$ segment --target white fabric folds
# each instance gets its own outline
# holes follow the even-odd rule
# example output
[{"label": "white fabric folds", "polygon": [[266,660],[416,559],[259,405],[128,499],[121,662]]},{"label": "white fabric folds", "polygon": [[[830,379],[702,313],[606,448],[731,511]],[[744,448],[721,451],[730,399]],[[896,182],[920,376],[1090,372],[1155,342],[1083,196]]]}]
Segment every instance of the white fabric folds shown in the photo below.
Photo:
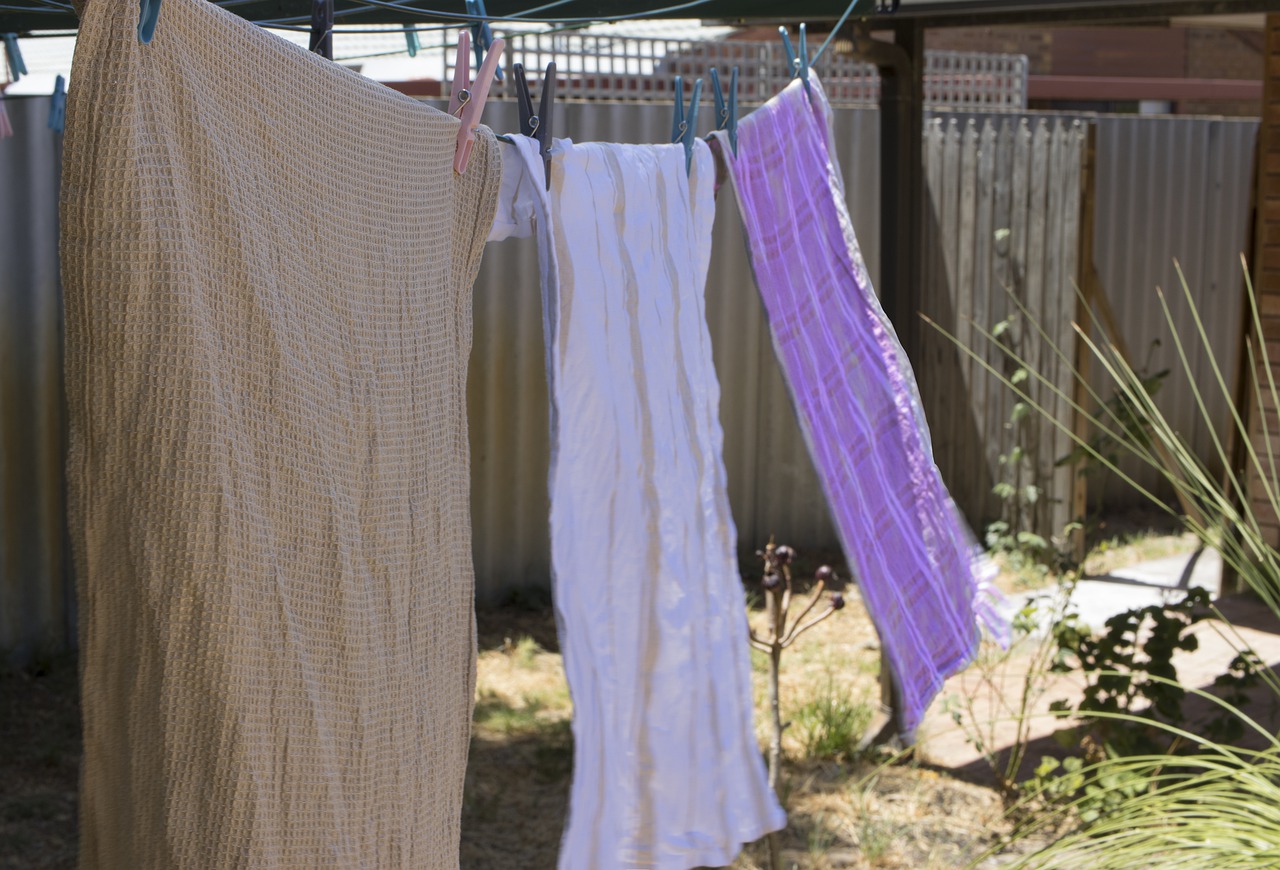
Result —
[{"label": "white fabric folds", "polygon": [[736,533],[728,506],[715,376],[704,302],[714,211],[712,154],[698,141],[690,176],[682,147],[559,143],[549,194],[543,188],[544,169],[532,141],[517,136],[539,236],[552,404],[551,529],[556,605],[565,665],[574,704],[575,764],[569,819],[558,864],[563,870],[676,869],[730,863],[740,846],[784,825],[785,817],[769,789],[754,730],[744,597],[735,559]]}]

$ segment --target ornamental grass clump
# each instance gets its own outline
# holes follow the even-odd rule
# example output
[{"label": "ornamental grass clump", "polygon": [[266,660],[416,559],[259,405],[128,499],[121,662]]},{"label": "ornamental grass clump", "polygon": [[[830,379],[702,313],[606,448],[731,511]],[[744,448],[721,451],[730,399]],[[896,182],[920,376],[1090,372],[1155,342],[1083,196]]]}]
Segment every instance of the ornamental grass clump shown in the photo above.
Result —
[{"label": "ornamental grass clump", "polygon": [[[1042,790],[1024,798],[1038,809],[1017,831],[1016,837],[1054,835],[1051,844],[1006,866],[1022,868],[1086,868],[1106,870],[1133,868],[1239,868],[1280,867],[1280,738],[1248,713],[1241,695],[1225,697],[1148,672],[1143,678],[1153,686],[1165,682],[1175,695],[1195,695],[1213,706],[1232,727],[1196,729],[1162,718],[1156,709],[1091,710],[1089,716],[1118,729],[1162,732],[1170,751],[1128,754],[1111,751],[1072,766],[1066,777],[1046,777]],[[1215,458],[1228,472],[1225,482],[1211,472],[1156,405],[1148,385],[1093,318],[1093,330],[1076,325],[1077,334],[1115,389],[1115,397],[1104,400],[1013,294],[1010,298],[1050,352],[1069,368],[1090,397],[1087,408],[1076,403],[1071,387],[1065,389],[1038,373],[1032,362],[1001,344],[1014,363],[1046,391],[1084,416],[1112,450],[1101,448],[1098,438],[1086,439],[1032,397],[1027,380],[1015,381],[957,342],[959,347],[1034,410],[1063,430],[1090,460],[1109,470],[1160,509],[1175,515],[1203,546],[1220,552],[1225,565],[1278,616],[1280,612],[1280,555],[1269,545],[1251,496],[1280,516],[1280,486],[1273,419],[1261,414],[1261,439],[1252,439],[1234,393],[1212,353],[1204,325],[1179,266],[1178,275],[1194,326],[1190,336],[1179,332],[1164,294],[1158,292],[1159,304],[1180,363],[1179,383],[1166,384],[1165,391],[1188,390],[1210,433]],[[1280,398],[1261,325],[1257,299],[1245,269],[1250,328],[1245,350],[1250,370],[1265,373],[1254,380],[1250,402],[1256,408],[1280,409]],[[1180,514],[1122,470],[1119,458],[1128,455],[1153,468],[1191,510]],[[1196,379],[1196,362],[1206,359],[1213,385],[1230,407],[1231,438],[1224,439]],[[1280,702],[1280,683],[1269,667],[1255,669],[1258,680]],[[1232,639],[1243,657],[1251,652],[1237,634]],[[985,340],[1000,344],[998,337],[976,325]],[[1120,679],[1130,676],[1121,665],[1108,673]],[[1245,491],[1247,479],[1255,480],[1256,491]]]}]

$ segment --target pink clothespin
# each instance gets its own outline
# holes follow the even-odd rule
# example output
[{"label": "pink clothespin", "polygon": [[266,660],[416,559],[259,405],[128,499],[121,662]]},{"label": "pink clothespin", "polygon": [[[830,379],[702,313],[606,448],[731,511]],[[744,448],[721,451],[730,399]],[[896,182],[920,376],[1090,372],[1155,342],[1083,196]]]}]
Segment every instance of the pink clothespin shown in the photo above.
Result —
[{"label": "pink clothespin", "polygon": [[455,172],[461,174],[465,172],[475,140],[475,134],[505,43],[501,38],[495,39],[479,70],[474,84],[469,80],[470,70],[470,35],[465,29],[459,33],[458,50],[448,112],[459,117],[462,123],[458,134],[454,165]]}]

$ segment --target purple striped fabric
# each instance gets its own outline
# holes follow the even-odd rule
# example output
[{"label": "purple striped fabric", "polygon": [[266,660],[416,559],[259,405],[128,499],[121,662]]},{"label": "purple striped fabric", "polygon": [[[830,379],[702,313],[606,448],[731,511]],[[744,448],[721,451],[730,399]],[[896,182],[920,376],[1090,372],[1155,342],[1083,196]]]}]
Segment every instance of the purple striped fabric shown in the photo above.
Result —
[{"label": "purple striped fabric", "polygon": [[901,346],[874,293],[853,232],[828,131],[829,106],[815,77],[809,98],[799,80],[739,123],[739,153],[735,160],[722,136],[721,143],[739,201],[752,264],[771,328],[774,344],[846,553],[871,616],[881,635],[883,652],[896,678],[899,726],[909,739],[946,678],[968,664],[978,647],[980,620],[999,637],[1005,635],[981,554],[946,489],[935,464],[914,378]]}]

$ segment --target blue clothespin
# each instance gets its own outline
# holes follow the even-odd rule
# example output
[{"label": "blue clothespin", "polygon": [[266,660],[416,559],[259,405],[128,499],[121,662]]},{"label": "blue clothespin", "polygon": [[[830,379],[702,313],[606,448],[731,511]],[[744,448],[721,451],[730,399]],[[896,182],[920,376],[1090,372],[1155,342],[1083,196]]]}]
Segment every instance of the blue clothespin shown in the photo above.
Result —
[{"label": "blue clothespin", "polygon": [[[488,14],[483,0],[466,0],[466,6],[467,14],[477,19],[471,26],[473,48],[476,56],[476,64],[477,68],[481,66],[484,58],[490,50],[493,42],[492,30],[487,20]],[[503,73],[500,65],[495,71],[495,80],[503,82]]]},{"label": "blue clothespin", "polygon": [[147,45],[152,39],[157,24],[162,0],[139,0],[140,10],[138,29],[139,41]]},{"label": "blue clothespin", "polygon": [[672,142],[682,144],[685,152],[687,172],[691,171],[693,146],[696,135],[698,107],[703,83],[701,78],[696,79],[693,89],[687,119],[683,102],[683,77],[676,76],[674,82],[675,101],[673,121]]},{"label": "blue clothespin", "polygon": [[727,103],[725,96],[722,92],[718,70],[714,67],[710,68],[716,110],[717,128],[727,131],[732,154],[736,157],[738,153],[737,124],[738,120],[738,78],[739,68],[735,65],[732,70]]},{"label": "blue clothespin", "polygon": [[5,33],[3,37],[9,72],[9,78],[14,82],[18,81],[21,75],[28,73],[25,63],[20,50],[17,35],[13,33]]},{"label": "blue clothespin", "polygon": [[802,22],[799,26],[799,37],[800,49],[797,55],[785,26],[779,27],[791,72],[793,78],[797,77],[802,80],[807,95],[811,97],[809,78],[809,60],[806,41],[806,25]]},{"label": "blue clothespin", "polygon": [[64,132],[65,124],[65,111],[66,103],[65,80],[62,75],[57,75],[55,83],[55,87],[52,95],[47,125],[50,129],[58,133]]},{"label": "blue clothespin", "polygon": [[407,47],[407,51],[410,57],[415,57],[420,49],[420,41],[417,33],[409,23],[403,26]]}]

